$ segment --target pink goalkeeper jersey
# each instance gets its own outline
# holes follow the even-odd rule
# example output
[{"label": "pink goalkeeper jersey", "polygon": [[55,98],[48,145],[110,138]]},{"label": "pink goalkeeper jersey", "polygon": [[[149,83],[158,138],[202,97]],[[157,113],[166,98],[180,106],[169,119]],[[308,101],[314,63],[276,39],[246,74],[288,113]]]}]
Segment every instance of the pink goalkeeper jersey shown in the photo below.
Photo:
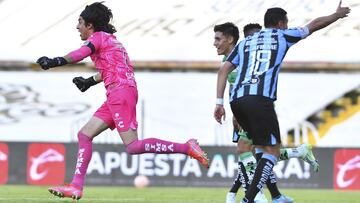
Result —
[{"label": "pink goalkeeper jersey", "polygon": [[109,90],[109,87],[133,86],[136,87],[136,83],[134,75],[134,69],[127,52],[123,45],[118,41],[114,35],[102,31],[100,32],[95,32],[88,38],[86,43],[92,43],[96,51],[92,54],[90,56],[96,67],[100,73],[105,85],[106,89]]}]

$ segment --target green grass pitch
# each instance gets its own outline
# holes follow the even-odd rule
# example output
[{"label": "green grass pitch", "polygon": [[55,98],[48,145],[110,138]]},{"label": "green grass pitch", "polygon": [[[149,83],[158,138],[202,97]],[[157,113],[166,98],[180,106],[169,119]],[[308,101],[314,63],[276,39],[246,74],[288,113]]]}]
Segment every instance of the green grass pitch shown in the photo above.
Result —
[{"label": "green grass pitch", "polygon": [[[198,188],[190,187],[186,188],[172,187],[150,187],[142,189],[138,189],[131,187],[89,187],[91,186],[85,188],[85,196],[78,202],[107,203],[117,202],[122,203],[193,203],[221,203],[225,202],[225,198],[228,188]],[[294,198],[296,203],[360,203],[360,191],[341,191],[309,189],[281,189],[282,193]],[[54,197],[47,191],[47,187],[10,185],[3,186],[0,186],[0,202],[19,203],[34,202],[75,202],[71,199]],[[238,201],[243,196],[242,191],[238,196]],[[268,192],[267,194],[268,200],[270,200]]]}]

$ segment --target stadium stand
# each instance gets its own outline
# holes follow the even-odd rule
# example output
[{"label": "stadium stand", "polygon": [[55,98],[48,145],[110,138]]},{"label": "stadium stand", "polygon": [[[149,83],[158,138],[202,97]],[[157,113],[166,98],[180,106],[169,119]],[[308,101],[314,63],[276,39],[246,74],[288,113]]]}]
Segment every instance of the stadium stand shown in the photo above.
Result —
[{"label": "stadium stand", "polygon": [[[211,1],[205,0],[193,1],[177,0],[173,1],[159,0],[148,1],[134,0],[123,5],[123,1],[109,0],[105,2],[113,9],[114,17],[113,23],[118,30],[117,35],[127,48],[133,60],[141,62],[175,62],[204,62],[204,66],[208,66],[208,62],[218,62],[221,57],[217,56],[213,45],[213,33],[212,28],[216,24],[228,21],[235,22],[240,28],[250,22],[256,22],[262,24],[263,14],[268,7],[280,6],[288,10],[289,26],[303,26],[311,19],[320,15],[325,15],[336,8],[338,1],[308,0],[304,1],[300,0],[289,1],[273,0],[268,1],[262,0],[255,3],[251,0],[239,1],[235,0],[221,1]],[[73,1],[69,0],[57,1],[39,0],[35,1],[3,0],[0,5],[0,26],[8,30],[0,34],[0,43],[3,47],[0,51],[0,60],[14,61],[21,60],[32,62],[40,55],[48,54],[52,56],[63,55],[67,51],[76,48],[81,44],[78,33],[75,28],[78,16],[84,6],[92,2],[87,0]],[[347,0],[344,4],[350,5],[352,9],[351,18],[344,19],[342,23],[337,23],[315,34],[317,37],[311,37],[292,49],[285,58],[287,62],[333,62],[350,64],[360,62],[357,53],[348,48],[348,44],[357,44],[359,38],[360,6],[357,0]],[[168,67],[168,63],[157,63],[156,67]],[[156,4],[156,10],[146,8],[151,8]],[[178,67],[184,66],[180,63]]]},{"label": "stadium stand", "polygon": [[[307,135],[303,135],[308,137],[303,139],[314,145],[319,144],[320,140],[329,134],[329,131],[335,126],[341,125],[348,120],[352,120],[356,119],[355,115],[359,114],[360,110],[360,86],[346,93],[342,96],[340,98],[336,99],[322,109],[311,115],[306,119],[309,122],[316,128],[316,132],[306,129],[309,133]],[[294,130],[290,130],[288,136],[288,145],[295,145],[294,140],[295,133]],[[347,127],[343,127],[345,133]],[[337,138],[333,141],[336,142]]]}]

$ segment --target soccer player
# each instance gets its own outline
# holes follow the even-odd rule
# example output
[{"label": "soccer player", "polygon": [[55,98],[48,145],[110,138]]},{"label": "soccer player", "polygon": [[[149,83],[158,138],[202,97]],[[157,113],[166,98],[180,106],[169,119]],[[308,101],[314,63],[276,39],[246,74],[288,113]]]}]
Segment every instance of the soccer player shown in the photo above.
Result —
[{"label": "soccer player", "polygon": [[116,38],[113,34],[117,30],[109,23],[112,18],[112,11],[101,2],[97,2],[87,6],[82,11],[78,20],[77,28],[80,33],[81,40],[85,40],[85,44],[77,50],[71,52],[63,57],[57,57],[52,59],[44,56],[38,59],[37,62],[44,70],[55,67],[77,62],[89,56],[90,56],[96,67],[99,73],[92,77],[85,79],[81,77],[74,78],[74,82],[81,91],[85,91],[91,86],[103,81],[105,86],[107,99],[99,109],[95,112],[93,116],[81,129],[78,133],[78,146],[77,162],[74,175],[72,181],[69,185],[58,186],[49,188],[49,192],[60,197],[68,197],[74,199],[80,199],[83,195],[83,189],[86,172],[92,155],[92,139],[108,128],[112,129],[116,128],[125,146],[127,152],[132,155],[146,153],[155,153],[162,154],[179,153],[184,154],[196,159],[205,167],[209,168],[209,161],[206,155],[199,146],[195,139],[191,139],[184,143],[178,143],[152,138],[142,140],[138,140],[136,114],[136,106],[138,95],[133,66],[124,47]]},{"label": "soccer player", "polygon": [[215,118],[220,124],[225,116],[225,110],[223,106],[223,97],[226,84],[227,75],[238,66],[240,66],[235,82],[234,86],[231,91],[230,100],[231,109],[236,119],[252,139],[254,145],[263,153],[257,165],[253,179],[241,203],[253,202],[256,195],[263,187],[266,182],[271,175],[272,169],[280,156],[280,147],[281,143],[278,120],[274,108],[273,103],[276,99],[277,80],[281,65],[287,51],[291,46],[314,32],[331,24],[341,18],[347,17],[350,12],[350,8],[341,6],[341,0],[336,10],[333,14],[314,19],[310,23],[303,27],[288,29],[288,23],[287,12],[281,8],[271,8],[266,11],[264,18],[264,22],[265,28],[240,42],[234,49],[220,69],[218,73],[217,90],[217,100],[214,115]]},{"label": "soccer player", "polygon": [[[252,140],[248,137],[246,132],[242,129],[233,116],[233,125],[234,129],[233,134],[233,142],[237,143],[237,151],[239,155],[238,168],[238,174],[234,181],[232,186],[227,195],[226,202],[231,203],[236,202],[236,194],[241,184],[245,191],[248,187],[254,173],[255,172],[256,162],[261,158],[262,154],[261,150],[256,150],[256,159],[253,154]],[[213,28],[215,33],[214,40],[214,45],[217,49],[218,55],[224,55],[223,63],[225,62],[227,57],[235,46],[239,36],[239,32],[237,26],[232,23],[228,22],[226,23],[217,25]],[[312,165],[314,171],[318,172],[319,165],[314,156],[311,149],[311,145],[304,144],[296,148],[287,148],[281,149],[280,160],[286,160],[290,158],[300,158]],[[276,184],[277,180],[275,175],[272,171],[271,177],[266,183],[272,197],[273,203],[282,202],[294,202],[291,198],[281,194]],[[261,30],[262,28],[258,23],[251,23],[244,26],[243,31],[245,38]],[[237,73],[237,69],[234,69],[227,77],[231,90],[236,78]],[[266,198],[261,191],[255,198],[258,202],[267,202]]]},{"label": "soccer player", "polygon": [[[248,172],[253,172],[256,165],[256,161],[254,157],[251,152],[252,150],[250,142],[251,142],[247,136],[246,132],[243,130],[234,117],[233,118],[233,142],[237,143],[237,151],[239,155],[238,168],[238,175],[234,181],[229,193],[227,194],[226,203],[236,203],[236,194],[241,184],[246,192],[246,185],[248,185],[248,176],[245,174]],[[216,47],[218,55],[223,55],[224,57],[222,63],[226,62],[226,59],[232,50],[235,46],[239,38],[239,31],[237,26],[230,22],[228,22],[223,24],[215,25],[214,30],[215,34],[214,39],[214,46]],[[261,26],[258,24],[249,24],[244,27],[244,36],[246,37],[256,32],[261,30]],[[231,90],[233,84],[237,74],[237,70],[235,68],[230,74],[229,72],[227,79],[230,85],[229,89]],[[241,159],[242,154],[250,152],[252,159],[248,158],[245,161],[246,169]],[[258,193],[255,199],[259,200],[263,200],[263,202],[267,202],[265,195],[262,193]]]}]

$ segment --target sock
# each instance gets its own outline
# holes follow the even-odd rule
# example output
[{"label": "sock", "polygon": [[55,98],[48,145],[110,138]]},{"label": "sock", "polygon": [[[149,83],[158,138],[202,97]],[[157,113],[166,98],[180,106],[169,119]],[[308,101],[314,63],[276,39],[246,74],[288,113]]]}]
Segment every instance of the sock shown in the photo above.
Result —
[{"label": "sock", "polygon": [[253,179],[247,191],[243,200],[245,202],[253,202],[255,197],[257,193],[261,190],[268,179],[272,171],[273,166],[275,165],[277,161],[276,157],[270,154],[263,154],[262,158],[260,160],[257,165]]},{"label": "sock", "polygon": [[[273,199],[277,197],[281,194],[277,186],[277,181],[275,173],[272,170],[268,180],[266,181],[266,185],[271,194],[272,198]],[[256,153],[256,160],[259,162],[263,154],[263,153],[262,149],[261,152]]]},{"label": "sock", "polygon": [[177,153],[188,154],[189,149],[189,145],[186,143],[183,144],[166,141],[154,138],[147,138],[149,139],[140,140],[136,140],[127,145],[126,144],[126,149],[129,154],[140,154],[147,153],[166,154]]},{"label": "sock", "polygon": [[78,134],[78,150],[77,161],[75,171],[71,185],[72,185],[82,190],[83,188],[84,183],[87,169],[92,156],[92,139],[80,132]]},{"label": "sock", "polygon": [[[255,172],[256,166],[256,160],[252,153],[253,152],[247,152],[240,154],[239,157],[244,167],[243,171],[243,175],[245,182],[246,180],[246,185],[244,188],[245,191],[247,191],[248,187],[250,184],[253,178]],[[245,173],[244,171],[245,168]]]},{"label": "sock", "polygon": [[238,173],[236,179],[235,179],[231,188],[229,192],[236,193],[238,192],[238,190],[240,187],[241,186],[243,187],[245,192],[248,187],[248,177],[247,177],[245,168],[243,164],[239,158],[238,167]]},{"label": "sock", "polygon": [[249,177],[247,175],[245,166],[244,166],[242,162],[240,166],[241,167],[240,172],[241,172],[241,176],[239,180],[240,181],[243,188],[244,192],[246,192],[250,184],[251,180],[249,180]]},{"label": "sock", "polygon": [[272,170],[271,173],[267,181],[266,180],[266,185],[268,189],[270,192],[272,199],[274,199],[279,196],[281,195],[281,194],[277,186],[277,181],[275,173]]},{"label": "sock", "polygon": [[287,160],[291,158],[297,158],[301,156],[301,155],[300,151],[296,148],[284,148],[280,149],[280,155],[279,159],[282,160]]}]

